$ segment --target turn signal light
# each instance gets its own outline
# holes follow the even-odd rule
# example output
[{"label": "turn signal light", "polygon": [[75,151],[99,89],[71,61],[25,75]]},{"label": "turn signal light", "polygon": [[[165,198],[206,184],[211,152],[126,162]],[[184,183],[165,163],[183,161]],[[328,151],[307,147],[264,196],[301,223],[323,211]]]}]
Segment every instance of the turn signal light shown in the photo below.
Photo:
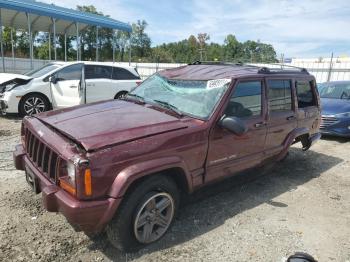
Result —
[{"label": "turn signal light", "polygon": [[61,188],[70,193],[73,195],[76,195],[76,189],[71,185],[67,182],[65,181],[63,177],[62,176],[59,180],[59,184]]},{"label": "turn signal light", "polygon": [[92,195],[92,190],[91,175],[91,171],[88,167],[88,169],[85,169],[84,177],[85,187],[85,195],[90,196]]}]

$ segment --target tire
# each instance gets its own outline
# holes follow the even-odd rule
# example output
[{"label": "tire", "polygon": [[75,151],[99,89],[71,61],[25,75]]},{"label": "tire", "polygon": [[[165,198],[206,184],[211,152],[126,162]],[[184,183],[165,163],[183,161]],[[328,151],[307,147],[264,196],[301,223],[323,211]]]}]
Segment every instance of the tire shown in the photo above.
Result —
[{"label": "tire", "polygon": [[50,110],[50,104],[48,100],[45,96],[38,94],[31,94],[24,96],[21,100],[19,104],[19,114],[22,116],[32,115]]},{"label": "tire", "polygon": [[114,99],[122,99],[129,93],[126,91],[121,91],[115,95]]},{"label": "tire", "polygon": [[[156,241],[163,237],[171,225],[176,215],[179,203],[179,192],[175,183],[172,179],[159,175],[148,178],[133,188],[125,197],[111,222],[107,226],[106,230],[108,239],[113,246],[125,252],[135,251],[146,245]],[[164,206],[168,204],[167,208]]]}]

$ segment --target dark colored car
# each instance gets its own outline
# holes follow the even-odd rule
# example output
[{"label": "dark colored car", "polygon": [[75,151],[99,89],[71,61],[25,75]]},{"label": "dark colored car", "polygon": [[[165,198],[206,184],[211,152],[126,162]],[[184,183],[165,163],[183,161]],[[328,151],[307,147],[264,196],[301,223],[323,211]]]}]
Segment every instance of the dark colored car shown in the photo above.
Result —
[{"label": "dark colored car", "polygon": [[194,64],[160,72],[150,77],[134,90],[123,100],[101,102],[83,106],[48,112],[24,118],[21,131],[22,143],[15,148],[14,159],[16,169],[25,170],[26,178],[36,193],[42,192],[44,206],[49,212],[61,212],[75,228],[90,234],[106,230],[108,238],[114,246],[126,250],[132,250],[157,240],[163,236],[171,224],[179,208],[180,194],[188,194],[208,184],[233,175],[245,170],[283,159],[292,143],[301,142],[304,151],[320,138],[319,127],[321,119],[319,98],[314,77],[305,70],[281,70],[229,64]]},{"label": "dark colored car", "polygon": [[350,137],[350,81],[336,81],[332,82],[328,82],[323,84],[320,90],[321,103],[322,107],[322,119],[321,123],[320,128],[322,134],[329,135],[345,137]]}]

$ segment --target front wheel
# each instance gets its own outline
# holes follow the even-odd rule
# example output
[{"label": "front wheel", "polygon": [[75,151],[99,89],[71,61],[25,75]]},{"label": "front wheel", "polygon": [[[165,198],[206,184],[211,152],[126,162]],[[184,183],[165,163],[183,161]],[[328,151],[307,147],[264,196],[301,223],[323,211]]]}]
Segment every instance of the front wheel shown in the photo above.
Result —
[{"label": "front wheel", "polygon": [[128,92],[126,91],[122,91],[118,93],[117,93],[114,98],[115,99],[123,99],[127,96]]},{"label": "front wheel", "polygon": [[24,96],[21,100],[19,106],[19,112],[21,116],[24,116],[37,114],[42,112],[47,111],[50,109],[50,105],[48,101],[43,95],[37,94],[29,94],[31,95]]},{"label": "front wheel", "polygon": [[175,216],[179,202],[179,194],[176,184],[169,178],[161,176],[154,176],[144,181],[134,188],[125,198],[115,216],[107,227],[107,236],[112,245],[121,250],[126,251],[133,251],[138,249],[145,245],[159,240],[167,231],[171,225]]}]

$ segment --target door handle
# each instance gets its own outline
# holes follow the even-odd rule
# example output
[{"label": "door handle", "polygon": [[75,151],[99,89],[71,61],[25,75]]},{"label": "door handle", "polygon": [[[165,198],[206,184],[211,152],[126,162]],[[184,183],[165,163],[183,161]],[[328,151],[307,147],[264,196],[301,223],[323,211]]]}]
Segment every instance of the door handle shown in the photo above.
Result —
[{"label": "door handle", "polygon": [[285,119],[289,121],[290,120],[294,120],[295,118],[295,116],[290,116]]},{"label": "door handle", "polygon": [[70,88],[77,88],[77,86],[71,85]]},{"label": "door handle", "polygon": [[253,125],[257,128],[259,128],[265,126],[266,126],[266,122],[260,122]]}]

